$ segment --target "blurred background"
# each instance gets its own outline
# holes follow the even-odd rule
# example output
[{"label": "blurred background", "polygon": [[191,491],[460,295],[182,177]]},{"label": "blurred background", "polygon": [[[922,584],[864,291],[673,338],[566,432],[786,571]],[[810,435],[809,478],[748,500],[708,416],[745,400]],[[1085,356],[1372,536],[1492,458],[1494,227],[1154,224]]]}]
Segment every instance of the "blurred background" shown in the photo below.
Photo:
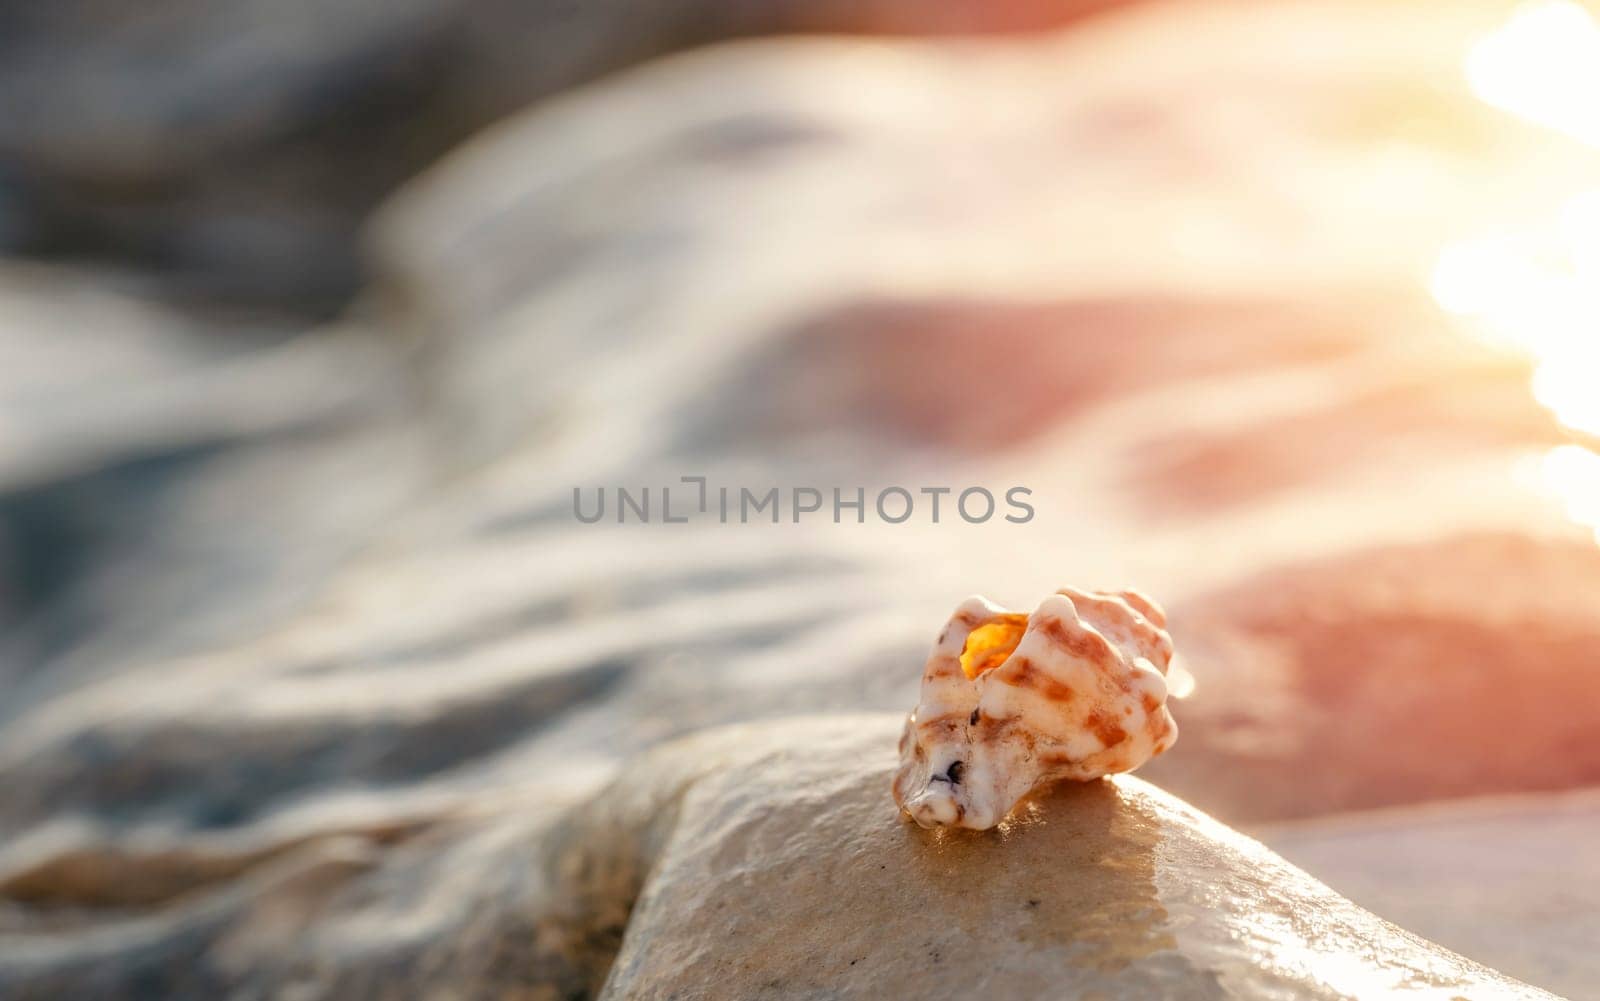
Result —
[{"label": "blurred background", "polygon": [[[688,0],[645,8],[532,0],[160,0],[0,5],[0,994],[39,997],[544,996],[518,870],[550,814],[602,784],[628,755],[705,725],[815,711],[907,710],[932,633],[969,592],[1028,608],[1057,585],[1139,587],[1165,604],[1187,676],[1179,745],[1141,774],[1252,834],[1381,916],[1510,974],[1572,997],[1596,996],[1600,927],[1600,273],[1600,10],[1569,0],[1297,0],[1248,2]],[[1033,520],[767,523],[581,523],[573,492],[678,485],[686,475],[733,489],[1030,488]]]}]

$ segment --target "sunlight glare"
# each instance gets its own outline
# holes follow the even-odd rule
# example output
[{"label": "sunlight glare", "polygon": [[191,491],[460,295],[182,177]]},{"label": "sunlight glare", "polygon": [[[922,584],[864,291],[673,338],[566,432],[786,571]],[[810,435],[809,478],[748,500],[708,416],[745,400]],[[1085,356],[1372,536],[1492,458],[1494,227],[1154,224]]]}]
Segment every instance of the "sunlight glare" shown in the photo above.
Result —
[{"label": "sunlight glare", "polygon": [[1584,7],[1570,0],[1544,0],[1519,7],[1505,25],[1472,47],[1466,62],[1467,78],[1478,97],[1487,103],[1536,124],[1550,128],[1587,143],[1600,147],[1600,26]]},{"label": "sunlight glare", "polygon": [[[1600,435],[1600,214],[1600,188],[1571,197],[1553,219],[1536,221],[1514,232],[1487,235],[1449,245],[1439,255],[1429,285],[1440,308],[1461,318],[1463,330],[1481,341],[1526,355],[1535,362],[1532,394],[1567,427]],[[1518,8],[1504,25],[1473,46],[1465,59],[1465,73],[1475,93],[1488,104],[1600,148],[1600,24],[1581,6],[1568,0],[1540,0]]]},{"label": "sunlight glare", "polygon": [[1594,530],[1596,542],[1600,542],[1600,457],[1587,449],[1574,445],[1564,445],[1551,450],[1543,456],[1539,469],[1541,484],[1546,490],[1561,500],[1570,520]]},{"label": "sunlight glare", "polygon": [[1600,283],[1600,190],[1569,200],[1555,222],[1518,233],[1472,239],[1447,246],[1438,257],[1429,286],[1439,307],[1463,319],[1462,330],[1487,344],[1529,356],[1537,364],[1532,383],[1533,395],[1568,428],[1600,434]]}]

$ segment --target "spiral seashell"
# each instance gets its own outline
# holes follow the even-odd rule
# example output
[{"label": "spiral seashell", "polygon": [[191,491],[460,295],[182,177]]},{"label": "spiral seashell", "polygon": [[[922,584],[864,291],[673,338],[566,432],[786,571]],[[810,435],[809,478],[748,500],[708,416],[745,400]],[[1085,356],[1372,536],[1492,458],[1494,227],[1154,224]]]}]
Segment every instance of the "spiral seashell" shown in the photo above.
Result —
[{"label": "spiral seashell", "polygon": [[1040,786],[1063,779],[1084,781],[1134,769],[1174,744],[1178,729],[1168,709],[1166,674],[1174,651],[1161,608],[1135,591],[1101,592],[1065,588],[1046,598],[1031,615],[1010,611],[977,596],[962,602],[940,635],[926,663],[918,705],[907,719],[899,744],[900,764],[892,786],[896,804],[922,827],[956,826],[982,830],[999,824],[1018,801]]}]

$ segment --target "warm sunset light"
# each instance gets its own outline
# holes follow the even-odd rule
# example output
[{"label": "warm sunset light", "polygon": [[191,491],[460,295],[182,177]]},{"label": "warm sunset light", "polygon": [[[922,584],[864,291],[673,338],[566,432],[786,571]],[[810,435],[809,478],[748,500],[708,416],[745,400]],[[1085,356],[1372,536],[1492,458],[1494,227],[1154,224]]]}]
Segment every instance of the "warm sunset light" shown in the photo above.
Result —
[{"label": "warm sunset light", "polygon": [[1522,6],[1503,27],[1474,46],[1466,59],[1466,73],[1475,93],[1489,104],[1596,146],[1600,146],[1600,76],[1600,24],[1579,4],[1565,0],[1550,0]]},{"label": "warm sunset light", "polygon": [[402,1001],[468,998],[1030,1001],[1034,998],[1557,1001],[1595,997],[1600,978],[1600,602],[1600,0],[943,0],[474,3],[467,0],[62,0],[3,7],[0,26],[0,999]]},{"label": "warm sunset light", "polygon": [[1600,457],[1590,450],[1574,445],[1566,445],[1551,450],[1542,457],[1539,472],[1542,486],[1555,494],[1561,499],[1567,514],[1573,521],[1594,529],[1597,542],[1600,542]]},{"label": "warm sunset light", "polygon": [[[1495,345],[1524,353],[1537,362],[1531,388],[1536,398],[1569,428],[1591,433],[1600,432],[1600,272],[1600,188],[1569,197],[1556,215],[1513,232],[1496,234],[1452,244],[1441,253],[1432,276],[1431,291],[1442,308],[1462,317],[1465,331]],[[1519,9],[1504,26],[1471,48],[1465,68],[1474,92],[1486,102],[1583,143],[1600,145],[1600,25],[1583,7],[1571,2],[1541,2]]]}]

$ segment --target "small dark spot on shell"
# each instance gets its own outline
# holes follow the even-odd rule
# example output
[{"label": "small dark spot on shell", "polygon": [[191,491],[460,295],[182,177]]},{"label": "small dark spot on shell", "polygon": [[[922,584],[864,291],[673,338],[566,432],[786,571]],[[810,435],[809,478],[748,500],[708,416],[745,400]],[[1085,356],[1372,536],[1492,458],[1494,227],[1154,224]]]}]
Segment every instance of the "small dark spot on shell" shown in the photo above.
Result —
[{"label": "small dark spot on shell", "polygon": [[969,725],[975,725],[979,722],[980,714],[980,710],[975,708],[972,712],[969,718]]},{"label": "small dark spot on shell", "polygon": [[1029,898],[1027,901],[1027,906],[1031,908],[1037,907],[1041,904],[1041,900],[1037,898]]},{"label": "small dark spot on shell", "polygon": [[947,770],[947,778],[951,784],[959,784],[964,770],[964,762],[960,761],[956,761],[951,764]]}]

